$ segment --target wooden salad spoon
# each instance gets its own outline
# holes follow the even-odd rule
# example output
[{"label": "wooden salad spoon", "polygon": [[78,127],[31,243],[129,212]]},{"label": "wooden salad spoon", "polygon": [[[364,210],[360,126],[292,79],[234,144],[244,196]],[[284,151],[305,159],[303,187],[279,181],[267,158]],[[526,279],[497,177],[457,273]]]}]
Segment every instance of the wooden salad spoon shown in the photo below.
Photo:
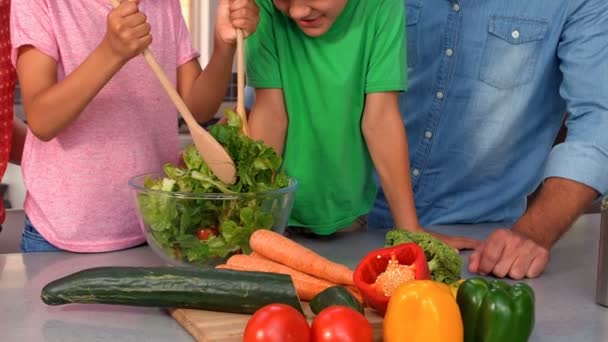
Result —
[{"label": "wooden salad spoon", "polygon": [[244,33],[241,29],[237,29],[237,113],[241,119],[242,127],[242,133],[247,136],[250,136],[250,132],[245,108],[244,90],[245,86],[244,63]]},{"label": "wooden salad spoon", "polygon": [[[227,184],[233,184],[236,180],[236,167],[231,157],[220,143],[202,127],[198,123],[195,119],[185,103],[167,77],[150,50],[147,48],[141,53],[158,79],[177,109],[181,114],[190,131],[194,144],[199,153],[210,169],[221,181]],[[114,8],[120,5],[120,0],[109,0]]]}]

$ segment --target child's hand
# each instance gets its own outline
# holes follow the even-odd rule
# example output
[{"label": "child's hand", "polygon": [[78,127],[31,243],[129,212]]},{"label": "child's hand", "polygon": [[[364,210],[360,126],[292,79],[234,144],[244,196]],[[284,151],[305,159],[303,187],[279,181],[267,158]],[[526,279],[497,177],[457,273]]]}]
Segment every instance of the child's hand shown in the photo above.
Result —
[{"label": "child's hand", "polygon": [[223,42],[232,45],[236,43],[236,29],[240,29],[244,31],[245,37],[253,33],[256,29],[259,22],[259,10],[254,0],[220,0],[216,16],[216,22],[215,35]]},{"label": "child's hand", "polygon": [[109,13],[107,20],[107,30],[103,44],[109,52],[124,61],[127,61],[141,53],[141,52],[152,43],[151,27],[147,20],[146,16],[140,12],[138,6],[140,0],[123,0],[120,5]]}]

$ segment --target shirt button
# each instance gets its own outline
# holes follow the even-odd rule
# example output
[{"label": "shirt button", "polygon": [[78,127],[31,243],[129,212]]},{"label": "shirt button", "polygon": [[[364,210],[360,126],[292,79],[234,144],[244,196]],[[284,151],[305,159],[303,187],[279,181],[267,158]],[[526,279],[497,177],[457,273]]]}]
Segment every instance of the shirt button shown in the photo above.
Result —
[{"label": "shirt button", "polygon": [[453,7],[453,11],[458,12],[460,11],[460,5],[458,3],[454,3],[452,9]]},{"label": "shirt button", "polygon": [[417,177],[421,174],[420,173],[419,169],[413,169],[413,170],[412,172],[415,177]]},{"label": "shirt button", "polygon": [[439,90],[436,94],[436,98],[439,99],[443,99],[444,97],[444,93],[440,91]]},{"label": "shirt button", "polygon": [[513,30],[515,31],[512,31],[511,35],[514,39],[518,39],[520,35],[519,31],[517,30]]},{"label": "shirt button", "polygon": [[449,57],[453,55],[453,49],[449,48],[447,50],[446,48],[445,54]]},{"label": "shirt button", "polygon": [[426,131],[424,135],[425,135],[425,138],[430,139],[432,138],[433,134],[431,131]]}]

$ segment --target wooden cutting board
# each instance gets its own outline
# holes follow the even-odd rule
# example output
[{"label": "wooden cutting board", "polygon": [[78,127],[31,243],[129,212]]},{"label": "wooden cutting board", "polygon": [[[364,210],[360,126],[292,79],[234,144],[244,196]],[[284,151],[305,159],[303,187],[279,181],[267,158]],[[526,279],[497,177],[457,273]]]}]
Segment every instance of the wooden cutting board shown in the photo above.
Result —
[{"label": "wooden cutting board", "polygon": [[[197,310],[185,309],[175,309],[170,311],[171,316],[198,341],[203,342],[241,342],[244,330],[251,315],[236,314]],[[374,335],[374,341],[382,341],[382,317],[370,309],[366,309],[365,314],[372,326]],[[308,303],[304,303],[303,307],[307,318],[311,323],[314,316],[309,307]]]}]

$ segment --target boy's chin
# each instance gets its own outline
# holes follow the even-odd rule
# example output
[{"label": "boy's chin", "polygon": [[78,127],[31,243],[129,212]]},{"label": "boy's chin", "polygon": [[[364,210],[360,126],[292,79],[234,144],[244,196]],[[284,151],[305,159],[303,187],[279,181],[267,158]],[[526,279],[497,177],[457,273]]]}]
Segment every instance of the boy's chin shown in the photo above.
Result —
[{"label": "boy's chin", "polygon": [[326,33],[329,29],[330,28],[317,28],[313,29],[309,28],[300,28],[307,36],[312,37],[319,37]]},{"label": "boy's chin", "polygon": [[301,31],[305,34],[310,37],[319,37],[323,35],[328,32],[331,28],[334,22],[330,22],[327,20],[320,25],[315,27],[305,27],[301,25],[298,25]]}]

